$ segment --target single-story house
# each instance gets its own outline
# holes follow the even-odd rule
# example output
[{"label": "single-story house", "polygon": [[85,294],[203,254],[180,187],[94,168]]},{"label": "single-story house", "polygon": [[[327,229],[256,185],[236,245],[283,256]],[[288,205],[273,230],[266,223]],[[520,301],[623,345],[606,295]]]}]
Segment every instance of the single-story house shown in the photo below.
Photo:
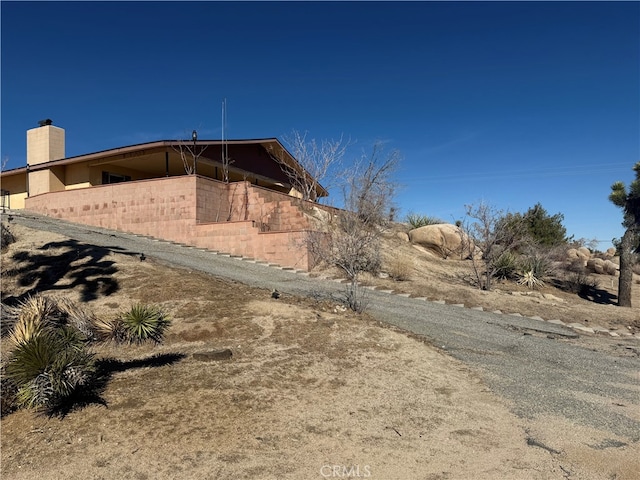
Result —
[{"label": "single-story house", "polygon": [[[154,237],[305,270],[313,266],[306,240],[307,233],[312,227],[309,211],[326,208],[314,202],[303,201],[292,185],[290,174],[303,168],[276,138],[244,140],[199,140],[194,130],[193,139],[186,141],[164,140],[115,148],[73,157],[65,157],[65,131],[48,120],[27,132],[27,166],[4,171],[0,175],[3,208],[24,209],[64,220]],[[322,186],[316,185],[317,198],[329,195]]]}]

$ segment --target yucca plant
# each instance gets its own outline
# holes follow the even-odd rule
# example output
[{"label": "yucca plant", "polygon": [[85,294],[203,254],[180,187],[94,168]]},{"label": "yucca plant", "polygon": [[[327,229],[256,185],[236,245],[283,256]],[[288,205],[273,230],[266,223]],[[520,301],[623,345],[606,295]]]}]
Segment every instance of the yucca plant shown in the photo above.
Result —
[{"label": "yucca plant", "polygon": [[92,326],[95,337],[96,340],[102,342],[114,341],[118,343],[122,343],[127,341],[126,334],[123,327],[123,323],[121,319],[117,318],[113,320],[97,319],[97,318],[92,321]]},{"label": "yucca plant", "polygon": [[166,330],[170,325],[171,321],[163,311],[162,309],[156,306],[143,304],[138,303],[132,306],[130,310],[126,312],[113,324],[116,331],[122,329],[124,338],[130,343],[142,343],[149,340],[158,343],[162,342]]},{"label": "yucca plant", "polygon": [[413,229],[418,228],[429,225],[446,223],[444,221],[436,217],[431,216],[427,215],[423,215],[414,213],[409,213],[406,217],[407,224],[408,222]]},{"label": "yucca plant", "polygon": [[535,288],[544,286],[544,282],[536,277],[533,270],[526,273],[516,282],[521,285],[525,285],[529,288]]},{"label": "yucca plant", "polygon": [[59,313],[55,301],[48,297],[40,295],[29,296],[14,306],[5,306],[3,310],[3,335],[8,332],[11,334],[12,341],[16,344],[29,339],[32,335],[36,335],[44,328],[52,323],[58,323],[59,319]]},{"label": "yucca plant", "polygon": [[25,407],[38,407],[53,408],[72,394],[79,387],[87,383],[95,370],[94,359],[93,355],[86,350],[85,343],[81,336],[70,328],[65,327],[57,329],[47,329],[16,346],[6,367],[6,376],[17,388],[17,405]]},{"label": "yucca plant", "polygon": [[554,272],[554,266],[549,256],[532,253],[534,254],[525,255],[520,262],[520,270],[524,272],[532,272],[536,278],[541,279],[548,277]]},{"label": "yucca plant", "polygon": [[[158,307],[140,304],[134,305],[131,309],[112,321],[99,319],[94,315],[68,299],[35,295],[6,310],[11,328],[9,332],[13,347],[0,367],[0,377],[2,381],[3,395],[2,410],[6,412],[16,407],[42,408],[51,413],[66,403],[76,393],[82,393],[84,389],[90,389],[96,372],[94,355],[88,350],[92,342],[114,340],[118,342],[141,343],[146,341],[161,342],[170,321],[165,313]],[[6,396],[7,392],[12,393],[10,398]]]},{"label": "yucca plant", "polygon": [[494,276],[497,278],[511,279],[515,277],[518,265],[517,264],[517,256],[510,251],[505,251],[493,262],[493,266],[495,270]]},{"label": "yucca plant", "polygon": [[96,336],[96,328],[95,326],[97,319],[93,313],[83,308],[77,303],[67,298],[59,298],[57,302],[58,309],[64,318],[65,323],[73,327],[84,336],[85,340],[94,340]]}]

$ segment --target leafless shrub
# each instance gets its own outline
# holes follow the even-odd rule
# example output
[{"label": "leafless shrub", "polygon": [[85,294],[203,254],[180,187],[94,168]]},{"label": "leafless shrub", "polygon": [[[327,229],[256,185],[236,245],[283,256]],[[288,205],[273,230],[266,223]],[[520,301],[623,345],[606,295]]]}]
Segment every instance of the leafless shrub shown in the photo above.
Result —
[{"label": "leafless shrub", "polygon": [[309,235],[309,245],[314,257],[320,258],[325,262],[338,267],[345,273],[349,282],[346,294],[346,303],[353,311],[364,311],[366,294],[362,289],[358,281],[360,274],[364,272],[378,273],[381,266],[380,248],[383,231],[389,220],[389,214],[396,186],[392,178],[398,165],[400,157],[397,150],[385,155],[380,144],[375,144],[371,156],[362,158],[352,169],[344,189],[345,209],[332,216],[324,234]]}]

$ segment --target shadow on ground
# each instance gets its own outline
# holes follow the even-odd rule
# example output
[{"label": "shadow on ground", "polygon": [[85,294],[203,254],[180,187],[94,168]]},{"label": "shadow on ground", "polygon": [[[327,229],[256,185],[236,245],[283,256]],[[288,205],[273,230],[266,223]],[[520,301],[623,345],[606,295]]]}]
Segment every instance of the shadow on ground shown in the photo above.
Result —
[{"label": "shadow on ground", "polygon": [[596,285],[585,283],[577,283],[572,281],[562,280],[554,280],[550,283],[555,287],[567,292],[576,293],[581,298],[598,304],[607,305],[617,305],[618,297],[615,295],[603,289],[599,289]]},{"label": "shadow on ground", "polygon": [[[16,276],[20,286],[30,288],[18,298],[10,298],[4,299],[5,303],[11,304],[27,296],[48,291],[79,289],[82,301],[94,300],[101,296],[108,296],[118,291],[119,287],[118,281],[111,276],[118,271],[114,261],[104,259],[112,252],[134,256],[139,255],[117,247],[102,247],[85,244],[74,240],[68,240],[57,242],[51,242],[32,252],[21,251],[13,255],[12,259],[20,264],[17,268],[3,273],[7,275]],[[52,256],[48,250],[62,250],[59,254]]]},{"label": "shadow on ground", "polygon": [[89,385],[84,388],[78,390],[75,394],[65,399],[64,403],[57,405],[45,413],[49,416],[54,417],[63,418],[71,412],[82,409],[93,404],[98,404],[107,407],[109,406],[102,396],[108,385],[114,373],[135,369],[151,367],[152,368],[165,366],[174,364],[184,359],[186,355],[178,353],[170,353],[166,354],[158,354],[147,358],[124,361],[110,358],[97,360],[95,373]]}]

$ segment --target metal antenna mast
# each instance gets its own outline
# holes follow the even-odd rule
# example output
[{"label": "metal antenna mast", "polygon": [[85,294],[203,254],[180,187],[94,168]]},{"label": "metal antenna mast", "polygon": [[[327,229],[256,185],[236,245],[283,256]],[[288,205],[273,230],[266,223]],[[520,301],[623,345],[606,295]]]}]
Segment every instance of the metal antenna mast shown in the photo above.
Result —
[{"label": "metal antenna mast", "polygon": [[228,146],[225,137],[227,115],[226,112],[226,97],[222,103],[222,120],[221,118],[222,126],[222,134],[221,151],[223,167],[223,174],[225,183],[229,182],[229,169]]}]

